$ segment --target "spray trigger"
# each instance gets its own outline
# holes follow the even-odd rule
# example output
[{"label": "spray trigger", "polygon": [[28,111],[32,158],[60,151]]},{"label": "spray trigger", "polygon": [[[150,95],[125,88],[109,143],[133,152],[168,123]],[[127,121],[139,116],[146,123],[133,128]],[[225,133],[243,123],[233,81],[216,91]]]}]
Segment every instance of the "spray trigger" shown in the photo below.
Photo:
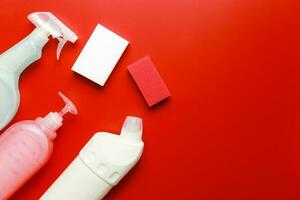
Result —
[{"label": "spray trigger", "polygon": [[62,92],[60,92],[58,93],[61,98],[62,98],[65,103],[65,105],[63,109],[59,112],[59,114],[62,118],[65,114],[70,113],[76,115],[78,114],[76,113],[78,113],[76,108],[72,101],[67,98]]},{"label": "spray trigger", "polygon": [[57,49],[56,56],[58,60],[63,47],[67,41],[69,41],[73,43],[75,43],[78,38],[78,36],[70,29],[56,17],[51,13],[49,12],[35,12],[28,15],[28,19],[39,29],[44,31],[43,32],[48,35],[46,36],[52,35],[52,37],[59,40],[59,43]]},{"label": "spray trigger", "polygon": [[66,40],[61,37],[56,38],[59,40],[59,41],[56,53],[57,60],[59,60],[60,54],[64,45],[66,44],[67,40]]}]

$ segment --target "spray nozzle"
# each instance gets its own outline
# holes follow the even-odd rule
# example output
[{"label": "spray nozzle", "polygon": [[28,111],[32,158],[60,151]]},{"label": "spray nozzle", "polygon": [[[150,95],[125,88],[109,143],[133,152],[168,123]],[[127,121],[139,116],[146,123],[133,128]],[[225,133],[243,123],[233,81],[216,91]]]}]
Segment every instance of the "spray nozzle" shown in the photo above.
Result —
[{"label": "spray nozzle", "polygon": [[55,131],[60,127],[62,126],[63,116],[68,113],[74,114],[75,115],[77,114],[77,110],[75,106],[72,102],[72,101],[67,98],[63,93],[59,92],[59,96],[62,98],[65,103],[65,105],[63,109],[59,112],[51,112],[47,114],[44,118],[37,118],[37,122],[43,127],[47,130],[50,130],[46,133],[49,138],[49,139],[53,139],[56,137],[56,133],[53,131]]},{"label": "spray nozzle", "polygon": [[58,93],[61,98],[62,98],[65,103],[65,105],[63,109],[59,112],[59,114],[62,118],[65,114],[70,113],[76,115],[78,114],[76,113],[78,113],[76,108],[72,101],[67,98],[62,92],[60,92]]},{"label": "spray nozzle", "polygon": [[56,54],[58,60],[63,47],[67,41],[69,41],[73,43],[78,39],[77,35],[72,31],[50,12],[35,12],[29,15],[28,14],[28,18],[37,28],[41,28],[44,31],[48,33],[48,37],[50,34],[54,38],[58,39],[59,41]]}]

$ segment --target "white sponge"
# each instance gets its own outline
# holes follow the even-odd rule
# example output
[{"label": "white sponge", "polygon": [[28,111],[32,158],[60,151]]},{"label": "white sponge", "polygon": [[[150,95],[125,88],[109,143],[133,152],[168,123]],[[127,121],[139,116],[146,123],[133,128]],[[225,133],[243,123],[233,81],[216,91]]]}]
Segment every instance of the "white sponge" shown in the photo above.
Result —
[{"label": "white sponge", "polygon": [[123,53],[128,45],[128,41],[116,34],[99,24],[98,24],[78,58],[72,68],[72,70],[93,81],[102,86],[104,85],[114,68]]}]

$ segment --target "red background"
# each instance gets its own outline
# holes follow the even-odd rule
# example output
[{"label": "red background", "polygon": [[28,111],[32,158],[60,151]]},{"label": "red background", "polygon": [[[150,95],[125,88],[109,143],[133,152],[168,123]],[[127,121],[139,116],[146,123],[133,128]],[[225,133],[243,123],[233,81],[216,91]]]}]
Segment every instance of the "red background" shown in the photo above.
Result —
[{"label": "red background", "polygon": [[[20,80],[21,106],[13,122],[43,116],[51,111],[60,109],[63,104],[57,94],[60,89],[78,106],[79,116],[68,116],[58,133],[53,154],[48,164],[27,183],[12,199],[27,200],[38,199],[75,157],[92,135],[98,131],[119,132],[126,115],[135,115],[144,118],[144,132],[145,150],[142,158],[138,164],[122,182],[109,193],[106,199],[300,199],[300,159],[300,114],[300,65],[299,53],[300,47],[300,5],[299,1],[277,0],[166,0],[162,1],[116,0],[62,0],[58,1],[18,0],[2,0],[0,15],[0,51],[4,51],[31,32],[34,27],[25,17],[30,13],[36,11],[51,11],[80,36],[75,45],[69,43],[63,50],[60,61],[56,61],[55,54],[57,41],[51,41],[44,49],[42,59],[35,63],[24,72]],[[70,71],[72,66],[96,25],[100,23],[130,41],[130,44],[105,86],[101,87]],[[125,67],[146,55],[150,55],[173,95],[170,99],[152,108],[148,108]]]}]

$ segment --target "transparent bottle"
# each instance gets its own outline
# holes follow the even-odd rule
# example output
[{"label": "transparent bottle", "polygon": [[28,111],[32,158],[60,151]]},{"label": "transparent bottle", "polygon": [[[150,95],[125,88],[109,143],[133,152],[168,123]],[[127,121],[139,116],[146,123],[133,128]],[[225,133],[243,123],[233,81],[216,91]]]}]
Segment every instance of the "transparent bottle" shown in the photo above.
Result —
[{"label": "transparent bottle", "polygon": [[14,117],[19,107],[20,100],[19,87],[19,78],[22,72],[31,64],[41,58],[43,48],[49,40],[50,35],[54,38],[58,39],[59,41],[56,54],[58,59],[61,51],[64,45],[67,41],[71,41],[73,44],[77,39],[77,35],[74,33],[57,18],[49,12],[36,12],[28,15],[28,19],[37,27],[29,35],[12,47],[2,54],[0,56],[0,130],[6,126]]},{"label": "transparent bottle", "polygon": [[56,130],[62,125],[63,115],[69,112],[73,114],[78,114],[75,105],[66,97],[62,93],[58,93],[63,99],[66,105],[61,112],[51,112],[43,118],[40,117],[35,120],[28,120],[19,122],[13,125],[4,132],[0,137],[0,200],[7,199],[15,192],[43,166],[47,163],[52,153],[53,145],[53,141],[56,136]]}]

